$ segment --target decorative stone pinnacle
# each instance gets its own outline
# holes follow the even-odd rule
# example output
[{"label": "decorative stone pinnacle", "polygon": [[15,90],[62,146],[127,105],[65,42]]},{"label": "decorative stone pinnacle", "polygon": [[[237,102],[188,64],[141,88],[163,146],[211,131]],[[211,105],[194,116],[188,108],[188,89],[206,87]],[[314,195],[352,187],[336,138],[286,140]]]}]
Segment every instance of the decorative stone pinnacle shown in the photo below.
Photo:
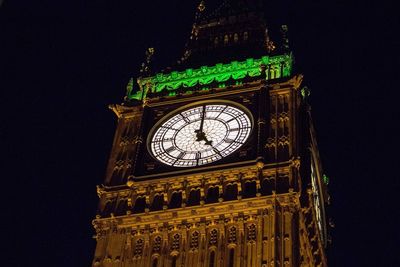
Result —
[{"label": "decorative stone pinnacle", "polygon": [[128,179],[127,183],[125,184],[129,187],[132,187],[134,183],[135,182],[131,179]]},{"label": "decorative stone pinnacle", "polygon": [[143,75],[149,75],[151,71],[150,66],[150,65],[152,61],[153,56],[155,52],[155,49],[152,47],[150,47],[146,49],[145,55],[146,57],[145,62],[143,62],[141,66],[140,73]]},{"label": "decorative stone pinnacle", "polygon": [[286,25],[281,25],[282,42],[282,48],[286,51],[290,50],[289,49],[289,40],[287,36],[288,30],[288,26]]},{"label": "decorative stone pinnacle", "polygon": [[301,90],[301,94],[304,100],[305,99],[309,97],[311,93],[310,89],[306,86],[304,86]]},{"label": "decorative stone pinnacle", "polygon": [[265,165],[264,162],[260,161],[257,161],[256,165],[258,169],[262,169],[264,166]]},{"label": "decorative stone pinnacle", "polygon": [[197,9],[201,12],[203,12],[205,10],[206,6],[205,5],[205,1],[201,1],[198,6]]},{"label": "decorative stone pinnacle", "polygon": [[98,197],[102,197],[100,196],[104,193],[104,189],[102,185],[97,185],[96,188]]}]

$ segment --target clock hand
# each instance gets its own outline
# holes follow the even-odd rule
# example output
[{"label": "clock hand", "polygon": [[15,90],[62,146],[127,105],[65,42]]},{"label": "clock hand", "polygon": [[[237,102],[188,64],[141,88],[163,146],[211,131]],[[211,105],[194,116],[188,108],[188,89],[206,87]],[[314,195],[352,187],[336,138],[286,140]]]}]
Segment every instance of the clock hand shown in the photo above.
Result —
[{"label": "clock hand", "polygon": [[204,122],[205,116],[205,110],[206,106],[204,104],[201,117],[200,129],[196,130],[195,129],[196,137],[196,141],[200,141],[205,140],[203,141],[209,142],[204,139],[206,139],[205,134],[203,131]]},{"label": "clock hand", "polygon": [[201,122],[199,131],[202,132],[203,132],[203,128],[205,115],[205,110],[206,106],[205,105],[203,106],[202,115]]},{"label": "clock hand", "polygon": [[205,141],[205,145],[209,145],[212,146],[212,142],[214,142],[210,140],[210,142],[205,136],[204,134],[204,139],[203,140]]},{"label": "clock hand", "polygon": [[196,139],[197,137],[196,141],[205,141],[205,145],[212,145],[212,141],[209,141],[206,136],[204,132],[198,132],[198,130],[196,130]]},{"label": "clock hand", "polygon": [[197,132],[199,130],[196,130],[196,138],[197,138],[196,141],[205,141],[205,145],[212,145],[212,143],[213,141],[207,139],[207,138],[204,132]]},{"label": "clock hand", "polygon": [[207,139],[206,135],[203,130],[204,123],[205,117],[206,104],[205,106],[204,104],[202,112],[200,128],[199,130],[195,130],[196,136],[196,141],[205,141],[205,145],[209,145],[212,146],[212,141]]}]

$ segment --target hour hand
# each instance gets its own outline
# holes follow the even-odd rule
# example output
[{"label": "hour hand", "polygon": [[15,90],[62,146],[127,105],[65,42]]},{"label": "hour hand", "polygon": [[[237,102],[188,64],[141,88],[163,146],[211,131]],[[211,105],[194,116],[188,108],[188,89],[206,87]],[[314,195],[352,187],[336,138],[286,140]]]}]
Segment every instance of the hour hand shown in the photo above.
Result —
[{"label": "hour hand", "polygon": [[212,146],[212,141],[211,140],[209,141],[205,136],[204,141],[205,141],[205,145],[209,145]]},{"label": "hour hand", "polygon": [[206,136],[205,133],[199,130],[195,130],[196,136],[196,141],[205,141],[205,145],[212,145],[212,141],[209,141]]},{"label": "hour hand", "polygon": [[205,133],[200,129],[199,130],[195,130],[196,136],[196,141],[201,141],[206,139]]}]

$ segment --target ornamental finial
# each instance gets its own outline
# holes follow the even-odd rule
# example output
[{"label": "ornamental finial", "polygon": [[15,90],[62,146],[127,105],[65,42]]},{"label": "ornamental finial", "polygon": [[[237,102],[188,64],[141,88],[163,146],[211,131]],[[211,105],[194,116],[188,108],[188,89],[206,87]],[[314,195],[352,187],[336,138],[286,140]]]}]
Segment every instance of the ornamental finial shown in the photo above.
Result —
[{"label": "ornamental finial", "polygon": [[282,42],[282,48],[284,52],[285,50],[285,52],[289,50],[289,40],[287,35],[288,33],[288,26],[286,25],[281,25]]},{"label": "ornamental finial", "polygon": [[311,93],[310,89],[306,86],[304,86],[301,90],[301,94],[303,98],[303,99],[307,99],[310,95]]},{"label": "ornamental finial", "polygon": [[269,53],[270,53],[274,51],[276,47],[274,43],[270,38],[268,33],[268,29],[266,27],[265,34],[265,45],[268,52]]},{"label": "ornamental finial", "polygon": [[205,5],[205,1],[201,1],[198,6],[197,9],[201,12],[203,12],[205,10],[206,6]]},{"label": "ornamental finial", "polygon": [[150,66],[152,61],[155,50],[153,47],[150,47],[146,49],[145,55],[146,57],[145,62],[142,63],[141,67],[140,72],[142,76],[146,76],[150,74],[151,70]]}]

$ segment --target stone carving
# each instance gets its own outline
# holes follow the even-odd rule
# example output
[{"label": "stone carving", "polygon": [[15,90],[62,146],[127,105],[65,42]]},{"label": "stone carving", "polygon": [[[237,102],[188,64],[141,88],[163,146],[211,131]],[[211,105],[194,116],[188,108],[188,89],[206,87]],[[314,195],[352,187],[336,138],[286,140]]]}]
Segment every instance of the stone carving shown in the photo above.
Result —
[{"label": "stone carving", "polygon": [[171,246],[171,251],[179,251],[180,245],[180,235],[176,233],[176,234],[173,235]]},{"label": "stone carving", "polygon": [[194,231],[191,235],[190,248],[193,250],[198,249],[199,243],[199,239],[200,235],[198,231]]},{"label": "stone carving", "polygon": [[218,233],[217,229],[212,229],[210,232],[209,245],[211,246],[215,246],[217,244],[218,238]]},{"label": "stone carving", "polygon": [[162,240],[161,236],[157,236],[154,238],[153,249],[153,253],[160,253],[161,250]]},{"label": "stone carving", "polygon": [[134,251],[134,257],[141,257],[141,256],[143,252],[144,240],[141,238],[140,238],[136,240]]},{"label": "stone carving", "polygon": [[253,243],[256,239],[256,225],[254,224],[250,224],[247,228],[247,240],[249,241],[253,241]]}]

